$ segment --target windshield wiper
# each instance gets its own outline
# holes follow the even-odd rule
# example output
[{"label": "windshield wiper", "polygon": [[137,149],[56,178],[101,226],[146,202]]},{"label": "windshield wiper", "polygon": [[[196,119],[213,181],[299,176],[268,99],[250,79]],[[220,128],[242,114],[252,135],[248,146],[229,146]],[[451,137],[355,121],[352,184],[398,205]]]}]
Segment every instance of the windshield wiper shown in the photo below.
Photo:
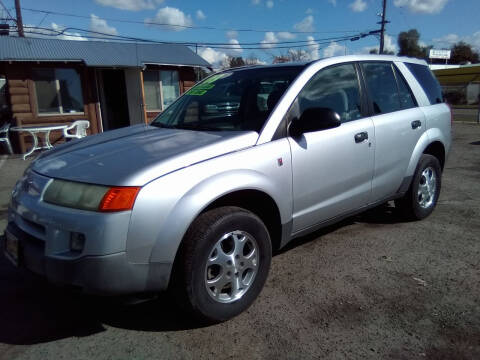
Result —
[{"label": "windshield wiper", "polygon": [[159,127],[160,128],[175,129],[176,127],[171,125],[167,125],[160,122],[153,122],[152,121],[151,126]]}]

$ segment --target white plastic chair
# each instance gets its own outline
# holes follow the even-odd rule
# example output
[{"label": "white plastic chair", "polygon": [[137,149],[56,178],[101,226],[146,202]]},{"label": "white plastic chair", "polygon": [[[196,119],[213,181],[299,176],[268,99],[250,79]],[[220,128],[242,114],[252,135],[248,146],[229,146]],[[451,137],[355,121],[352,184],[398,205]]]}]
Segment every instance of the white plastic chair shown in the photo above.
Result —
[{"label": "white plastic chair", "polygon": [[[69,126],[67,128],[63,129],[63,136],[68,139],[74,138],[78,139],[87,136],[86,128],[87,130],[90,126],[90,122],[87,120],[78,120],[76,121],[75,121]],[[70,129],[75,131],[73,134],[69,133]]]},{"label": "white plastic chair", "polygon": [[7,146],[7,148],[10,154],[13,154],[13,152],[11,144],[9,138],[9,132],[10,124],[6,123],[0,127],[0,142],[5,142]]}]

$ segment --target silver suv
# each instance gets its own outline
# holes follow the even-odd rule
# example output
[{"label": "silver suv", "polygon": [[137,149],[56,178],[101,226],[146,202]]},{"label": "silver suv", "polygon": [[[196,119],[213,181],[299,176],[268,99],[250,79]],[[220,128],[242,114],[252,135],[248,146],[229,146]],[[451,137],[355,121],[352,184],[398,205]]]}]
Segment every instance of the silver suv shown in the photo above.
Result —
[{"label": "silver suv", "polygon": [[386,56],[346,56],[326,59],[308,63],[252,67],[228,70],[211,76],[187,92],[151,123],[108,132],[65,144],[43,154],[34,161],[13,190],[5,239],[5,253],[15,264],[41,274],[54,283],[72,285],[89,293],[118,294],[171,290],[192,314],[202,320],[211,322],[227,320],[245,310],[259,294],[267,278],[273,252],[295,238],[392,199],[400,213],[411,219],[423,219],[433,211],[440,192],[442,171],[451,142],[451,113],[443,101],[440,87],[424,61]]}]

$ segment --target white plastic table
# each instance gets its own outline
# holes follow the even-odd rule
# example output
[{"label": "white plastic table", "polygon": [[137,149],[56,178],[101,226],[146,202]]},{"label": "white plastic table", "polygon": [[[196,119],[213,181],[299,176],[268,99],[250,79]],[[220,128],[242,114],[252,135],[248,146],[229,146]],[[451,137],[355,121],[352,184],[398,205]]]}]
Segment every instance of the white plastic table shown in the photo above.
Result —
[{"label": "white plastic table", "polygon": [[[24,160],[36,150],[45,149],[49,149],[54,146],[50,143],[50,132],[53,130],[62,130],[68,127],[68,125],[49,125],[45,126],[33,126],[15,127],[11,127],[9,131],[24,132],[29,132],[33,139],[33,146],[28,152],[23,155]],[[43,144],[39,146],[39,139],[38,141],[39,134],[43,134]]]}]

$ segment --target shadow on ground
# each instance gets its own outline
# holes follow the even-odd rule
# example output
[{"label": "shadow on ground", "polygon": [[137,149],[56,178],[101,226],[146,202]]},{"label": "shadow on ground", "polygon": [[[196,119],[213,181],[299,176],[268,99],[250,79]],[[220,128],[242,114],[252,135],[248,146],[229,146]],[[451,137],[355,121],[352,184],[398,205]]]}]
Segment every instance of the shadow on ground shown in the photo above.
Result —
[{"label": "shadow on ground", "polygon": [[[89,336],[106,330],[104,325],[127,329],[147,331],[175,331],[201,327],[179,308],[170,297],[165,294],[153,299],[132,305],[130,299],[89,296],[78,294],[49,284],[41,278],[27,271],[15,267],[1,254],[0,260],[0,343],[20,345],[28,345],[72,337]],[[280,251],[282,253],[312,241],[323,235],[357,222],[384,224],[388,224],[400,221],[389,206],[382,206],[334,225],[293,241]],[[0,249],[4,245],[0,242]]]}]

